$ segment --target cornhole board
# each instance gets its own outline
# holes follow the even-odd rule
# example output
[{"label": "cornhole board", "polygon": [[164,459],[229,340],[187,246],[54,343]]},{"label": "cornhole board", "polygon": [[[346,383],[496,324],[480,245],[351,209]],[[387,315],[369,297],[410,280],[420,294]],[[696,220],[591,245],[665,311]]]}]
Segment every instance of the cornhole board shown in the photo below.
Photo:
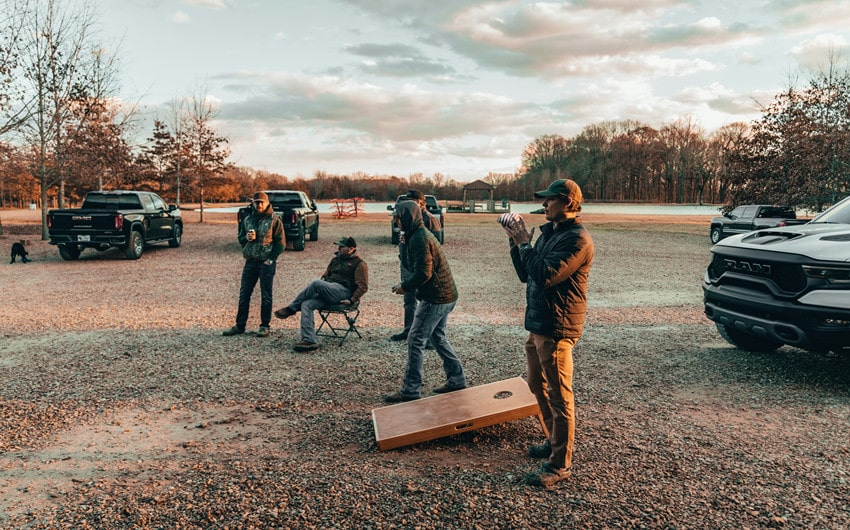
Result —
[{"label": "cornhole board", "polygon": [[372,413],[376,440],[380,450],[386,450],[456,434],[530,416],[536,415],[543,426],[542,417],[536,400],[523,378],[514,378],[448,393],[374,409]]}]

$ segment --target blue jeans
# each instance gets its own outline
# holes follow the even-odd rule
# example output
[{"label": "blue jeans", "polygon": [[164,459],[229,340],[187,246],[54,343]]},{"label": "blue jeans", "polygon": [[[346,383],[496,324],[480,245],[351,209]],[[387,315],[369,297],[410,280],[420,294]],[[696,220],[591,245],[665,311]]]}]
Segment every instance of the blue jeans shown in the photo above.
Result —
[{"label": "blue jeans", "polygon": [[460,388],[465,387],[467,383],[461,361],[446,337],[446,329],[448,316],[457,303],[436,304],[421,300],[417,305],[408,338],[408,358],[402,385],[401,394],[407,397],[420,397],[421,393],[423,376],[423,358],[426,345],[430,337],[437,353],[443,361],[443,367],[446,377],[446,384],[451,387]]},{"label": "blue jeans", "polygon": [[525,345],[528,369],[528,386],[536,398],[545,424],[547,428],[552,449],[549,462],[554,468],[571,468],[575,435],[575,405],[573,389],[573,360],[572,351],[578,339],[574,338],[567,338],[556,341],[550,337],[530,333]]},{"label": "blue jeans", "polygon": [[269,327],[272,315],[273,297],[273,282],[276,269],[276,262],[266,266],[262,261],[247,259],[242,272],[236,321],[236,326],[243,330],[246,328],[249,313],[251,296],[258,281],[260,282],[261,296],[261,327]]},{"label": "blue jeans", "polygon": [[[404,327],[402,333],[408,334],[412,325],[413,319],[417,305],[416,292],[414,291],[403,293],[404,321]],[[402,282],[406,281],[412,274],[404,265],[400,265],[400,277]]]},{"label": "blue jeans", "polygon": [[307,287],[298,294],[288,306],[293,311],[301,311],[301,338],[302,342],[317,343],[317,338],[314,321],[314,310],[320,309],[329,305],[334,305],[343,300],[350,299],[351,291],[341,284],[318,279],[310,282]]}]

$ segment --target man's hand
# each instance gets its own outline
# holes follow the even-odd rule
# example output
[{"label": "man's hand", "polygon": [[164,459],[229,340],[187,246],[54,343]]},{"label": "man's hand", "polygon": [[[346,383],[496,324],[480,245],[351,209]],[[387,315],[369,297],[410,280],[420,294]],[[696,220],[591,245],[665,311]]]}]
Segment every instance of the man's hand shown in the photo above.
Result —
[{"label": "man's hand", "polygon": [[405,292],[400,283],[395,285],[391,289],[394,294],[401,295],[405,294]]},{"label": "man's hand", "polygon": [[519,221],[514,221],[503,227],[503,228],[510,239],[518,246],[524,243],[530,243],[533,237],[534,231],[534,227],[529,233],[527,230],[523,219]]}]

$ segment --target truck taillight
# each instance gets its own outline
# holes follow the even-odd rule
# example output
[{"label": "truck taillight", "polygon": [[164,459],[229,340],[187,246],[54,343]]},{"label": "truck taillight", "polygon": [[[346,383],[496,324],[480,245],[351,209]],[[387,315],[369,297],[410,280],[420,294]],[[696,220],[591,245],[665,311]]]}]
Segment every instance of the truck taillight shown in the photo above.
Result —
[{"label": "truck taillight", "polygon": [[53,216],[51,215],[47,215],[47,219],[46,220],[47,224],[47,228],[50,229],[52,226]]},{"label": "truck taillight", "polygon": [[295,212],[292,212],[291,216],[290,223],[294,225],[297,224],[298,220],[297,216]]},{"label": "truck taillight", "polygon": [[117,230],[122,230],[123,226],[124,219],[123,214],[117,214],[114,218],[114,229]]}]

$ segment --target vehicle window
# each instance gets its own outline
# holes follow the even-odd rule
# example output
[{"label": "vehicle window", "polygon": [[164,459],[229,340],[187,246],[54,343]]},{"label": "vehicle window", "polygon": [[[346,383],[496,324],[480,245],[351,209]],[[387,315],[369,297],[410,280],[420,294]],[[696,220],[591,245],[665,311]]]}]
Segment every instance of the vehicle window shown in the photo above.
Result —
[{"label": "vehicle window", "polygon": [[141,195],[140,198],[145,209],[151,211],[155,210],[156,209],[153,203],[153,201],[149,195]]},{"label": "vehicle window", "polygon": [[430,208],[438,208],[439,206],[436,197],[432,196],[426,196],[426,206]]},{"label": "vehicle window", "polygon": [[767,207],[762,209],[759,213],[758,218],[795,218],[796,214],[792,208],[784,207]]},{"label": "vehicle window", "polygon": [[156,196],[151,196],[151,198],[153,202],[154,207],[158,210],[167,210],[168,208],[164,202],[160,197]]},{"label": "vehicle window", "polygon": [[83,209],[116,209],[121,210],[142,209],[141,203],[137,195],[92,195],[87,196],[83,204]]},{"label": "vehicle window", "polygon": [[757,206],[747,206],[745,207],[744,207],[741,214],[740,215],[741,218],[749,218],[753,217],[757,208]]},{"label": "vehicle window", "polygon": [[732,219],[736,219],[741,217],[744,211],[744,207],[738,207],[734,209],[729,213],[729,217]]},{"label": "vehicle window", "polygon": [[302,201],[299,195],[293,194],[288,194],[284,195],[278,194],[270,194],[270,201],[274,209],[279,209],[285,206],[302,206]]},{"label": "vehicle window", "polygon": [[815,223],[829,223],[850,224],[850,197],[848,197],[816,217],[810,222]]}]

